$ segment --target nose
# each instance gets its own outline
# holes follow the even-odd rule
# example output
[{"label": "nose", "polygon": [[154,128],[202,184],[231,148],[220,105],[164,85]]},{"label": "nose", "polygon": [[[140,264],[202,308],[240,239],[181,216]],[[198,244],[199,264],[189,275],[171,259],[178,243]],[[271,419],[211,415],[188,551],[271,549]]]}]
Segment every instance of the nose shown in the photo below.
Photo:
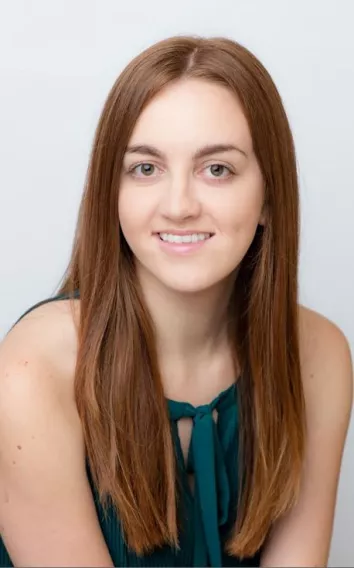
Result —
[{"label": "nose", "polygon": [[201,209],[201,204],[192,182],[187,176],[174,176],[168,186],[164,188],[164,194],[161,203],[160,211],[163,216],[177,222],[178,221],[182,221],[191,217],[193,218],[199,216]]}]

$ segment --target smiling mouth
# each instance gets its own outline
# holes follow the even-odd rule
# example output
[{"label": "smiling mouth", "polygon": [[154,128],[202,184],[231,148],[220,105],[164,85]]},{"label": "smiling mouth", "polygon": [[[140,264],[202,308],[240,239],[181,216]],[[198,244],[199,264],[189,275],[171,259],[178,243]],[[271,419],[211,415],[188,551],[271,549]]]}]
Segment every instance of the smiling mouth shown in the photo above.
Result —
[{"label": "smiling mouth", "polygon": [[211,238],[215,233],[202,232],[176,233],[158,232],[157,234],[161,241],[168,243],[179,244],[189,244],[193,243],[202,242]]}]

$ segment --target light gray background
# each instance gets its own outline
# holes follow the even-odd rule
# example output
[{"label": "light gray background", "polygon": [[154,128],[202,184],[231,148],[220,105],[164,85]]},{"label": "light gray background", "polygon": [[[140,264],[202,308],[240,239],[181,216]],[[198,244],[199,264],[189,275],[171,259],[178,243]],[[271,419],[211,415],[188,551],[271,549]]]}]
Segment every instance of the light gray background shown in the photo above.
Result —
[{"label": "light gray background", "polygon": [[[155,41],[174,34],[226,35],[243,43],[259,57],[271,73],[282,95],[292,126],[297,148],[301,186],[302,226],[300,273],[301,302],[333,319],[343,330],[354,348],[354,252],[354,186],[353,182],[354,118],[354,1],[296,1],[179,0],[175,3],[160,0],[122,2],[105,0],[0,0],[0,339],[22,312],[54,291],[68,260],[89,153],[95,127],[106,96],[118,74],[133,56]],[[354,434],[352,425],[347,441],[341,477],[330,561],[331,566],[354,566]]]}]

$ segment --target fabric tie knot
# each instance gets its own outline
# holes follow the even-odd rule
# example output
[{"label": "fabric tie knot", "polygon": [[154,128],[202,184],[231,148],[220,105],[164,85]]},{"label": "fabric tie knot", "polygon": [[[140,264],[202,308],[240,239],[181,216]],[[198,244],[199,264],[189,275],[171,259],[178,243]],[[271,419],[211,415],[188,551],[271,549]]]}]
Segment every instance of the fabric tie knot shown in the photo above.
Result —
[{"label": "fabric tie knot", "polygon": [[184,403],[168,400],[170,416],[175,425],[175,434],[179,441],[177,425],[178,420],[188,417],[192,419],[193,423],[190,443],[185,471],[194,474],[195,478],[193,499],[195,516],[195,549],[194,566],[201,566],[208,562],[213,566],[222,566],[222,556],[219,529],[228,519],[230,500],[230,486],[224,458],[225,449],[219,437],[217,422],[212,416],[215,409],[218,415],[228,410],[229,414],[228,418],[233,424],[233,428],[237,428],[237,414],[235,385],[232,385],[209,404],[202,405],[195,407],[189,403]]}]

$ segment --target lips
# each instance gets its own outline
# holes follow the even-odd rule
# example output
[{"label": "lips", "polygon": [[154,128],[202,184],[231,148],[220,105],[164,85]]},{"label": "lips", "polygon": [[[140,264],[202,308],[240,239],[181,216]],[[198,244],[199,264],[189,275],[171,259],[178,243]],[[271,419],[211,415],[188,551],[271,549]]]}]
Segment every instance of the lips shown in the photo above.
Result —
[{"label": "lips", "polygon": [[165,234],[169,234],[179,236],[185,236],[195,234],[208,234],[213,237],[214,233],[210,231],[194,230],[165,230],[165,229],[160,231],[152,233],[155,235]]}]

